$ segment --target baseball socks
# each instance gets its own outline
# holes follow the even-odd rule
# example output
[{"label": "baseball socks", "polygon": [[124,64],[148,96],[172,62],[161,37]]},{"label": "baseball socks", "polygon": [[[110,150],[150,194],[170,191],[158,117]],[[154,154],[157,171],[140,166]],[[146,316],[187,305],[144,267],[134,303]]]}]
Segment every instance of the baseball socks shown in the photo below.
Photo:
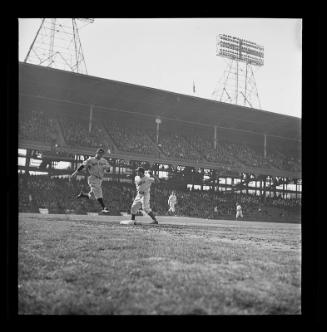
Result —
[{"label": "baseball socks", "polygon": [[152,223],[158,224],[158,222],[155,216],[152,211],[147,214],[152,218],[153,222]]},{"label": "baseball socks", "polygon": [[103,200],[103,198],[98,198],[97,200],[100,204],[102,208],[102,212],[109,212],[108,208],[105,207]]}]

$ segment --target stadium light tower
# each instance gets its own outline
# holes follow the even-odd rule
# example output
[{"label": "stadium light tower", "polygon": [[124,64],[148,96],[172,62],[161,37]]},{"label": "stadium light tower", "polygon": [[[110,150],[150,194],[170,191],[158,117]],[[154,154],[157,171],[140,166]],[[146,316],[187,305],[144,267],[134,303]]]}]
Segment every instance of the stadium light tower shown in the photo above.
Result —
[{"label": "stadium light tower", "polygon": [[264,47],[250,41],[224,34],[219,34],[217,37],[217,50],[216,55],[222,57],[227,58],[228,62],[219,85],[217,89],[211,94],[221,101],[260,109],[261,105],[257,88],[254,75],[254,67],[260,67],[264,65]]},{"label": "stadium light tower", "polygon": [[[69,19],[47,18],[48,19],[43,18],[39,28],[29,49],[24,61],[30,63],[85,74],[87,74],[87,70],[82,48],[81,41],[79,35],[79,30],[89,24],[94,22],[94,18],[75,18]],[[80,27],[78,26],[77,21],[84,23],[84,25]]]}]

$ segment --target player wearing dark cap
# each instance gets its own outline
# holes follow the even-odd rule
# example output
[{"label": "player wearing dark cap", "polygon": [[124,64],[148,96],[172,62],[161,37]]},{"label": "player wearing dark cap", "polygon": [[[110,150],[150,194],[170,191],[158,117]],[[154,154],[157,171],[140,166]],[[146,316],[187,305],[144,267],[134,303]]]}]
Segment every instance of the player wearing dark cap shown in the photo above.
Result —
[{"label": "player wearing dark cap", "polygon": [[78,172],[79,172],[85,169],[88,171],[89,175],[88,179],[88,183],[90,187],[90,193],[83,193],[82,190],[76,198],[85,198],[90,199],[94,196],[97,201],[98,201],[102,208],[102,213],[108,213],[109,211],[105,206],[103,200],[102,187],[101,187],[105,172],[110,172],[110,166],[107,160],[102,157],[105,153],[103,148],[97,149],[94,157],[90,157],[81,164],[70,177],[70,179],[76,176]]}]

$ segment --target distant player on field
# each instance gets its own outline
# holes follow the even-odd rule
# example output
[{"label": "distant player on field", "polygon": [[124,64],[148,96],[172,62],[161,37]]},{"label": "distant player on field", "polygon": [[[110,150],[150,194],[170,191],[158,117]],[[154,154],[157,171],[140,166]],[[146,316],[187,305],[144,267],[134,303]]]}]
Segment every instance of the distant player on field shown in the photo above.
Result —
[{"label": "distant player on field", "polygon": [[238,216],[239,217],[243,218],[242,209],[241,205],[238,203],[236,203],[236,220],[238,220]]},{"label": "distant player on field", "polygon": [[177,203],[177,198],[174,191],[173,190],[170,196],[169,195],[168,202],[169,208],[168,213],[176,214],[175,213],[175,206]]},{"label": "distant player on field", "polygon": [[131,220],[128,222],[123,221],[122,223],[135,224],[135,217],[138,211],[142,208],[142,210],[146,212],[152,219],[151,224],[158,224],[158,222],[150,207],[150,188],[152,184],[156,181],[161,181],[149,171],[147,175],[145,175],[145,171],[143,167],[138,167],[136,171],[137,171],[137,176],[135,176],[135,182],[137,194],[132,204],[131,209]]},{"label": "distant player on field", "polygon": [[110,172],[110,166],[107,160],[103,158],[105,151],[101,148],[97,149],[94,157],[90,157],[86,160],[71,174],[70,179],[76,176],[78,172],[79,172],[85,169],[88,171],[89,175],[88,179],[88,183],[90,187],[90,193],[83,193],[82,191],[78,194],[77,198],[83,198],[91,199],[94,195],[94,198],[98,201],[102,208],[102,213],[108,213],[109,211],[105,206],[103,200],[102,187],[101,187],[105,172]]}]

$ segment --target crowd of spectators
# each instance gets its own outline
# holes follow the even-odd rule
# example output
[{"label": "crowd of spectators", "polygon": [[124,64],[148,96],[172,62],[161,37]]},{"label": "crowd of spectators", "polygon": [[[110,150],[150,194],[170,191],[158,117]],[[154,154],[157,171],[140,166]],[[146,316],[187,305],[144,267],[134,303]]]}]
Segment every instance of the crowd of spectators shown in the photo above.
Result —
[{"label": "crowd of spectators", "polygon": [[[239,167],[243,165],[259,168],[276,168],[293,171],[300,171],[300,163],[293,158],[279,152],[270,152],[264,157],[263,149],[259,151],[257,147],[251,146],[247,144],[227,142],[227,141],[218,140],[215,149],[213,141],[205,134],[189,133],[185,131],[182,135],[176,131],[169,131],[160,131],[159,140],[161,149],[167,157],[173,157],[181,160],[204,161],[213,162],[228,166]],[[156,141],[156,134],[155,130],[148,130],[152,139]]]},{"label": "crowd of spectators", "polygon": [[291,154],[283,152],[282,152],[276,148],[270,148],[269,150],[268,157],[270,162],[273,166],[273,167],[284,170],[291,171],[300,172],[301,170],[301,162],[299,158],[297,158]]},{"label": "crowd of spectators", "polygon": [[[108,134],[121,152],[137,153],[148,155],[165,157],[173,159],[197,162],[204,161],[212,162],[229,167],[240,167],[244,165],[257,168],[276,168],[291,171],[301,171],[301,162],[290,154],[284,153],[275,147],[269,147],[265,158],[262,149],[243,143],[233,143],[226,141],[218,140],[215,148],[212,137],[208,134],[189,130],[182,131],[176,127],[160,128],[158,147],[155,127],[145,123],[119,121],[114,119],[107,120],[101,129],[94,121],[90,131],[88,120],[65,117],[59,117],[59,122],[62,135],[66,144],[76,147],[94,147],[105,146],[114,150],[113,146],[106,140]],[[32,111],[21,118],[19,122],[19,134],[21,139],[26,139],[54,143],[60,135],[57,131],[56,120],[48,117],[41,111]]]},{"label": "crowd of spectators", "polygon": [[31,112],[26,113],[22,113],[19,119],[19,138],[24,139],[43,142],[51,143],[56,142],[58,134],[57,129],[55,125],[55,120],[50,118],[45,115],[43,111],[32,110]]},{"label": "crowd of spectators", "polygon": [[[212,219],[235,219],[235,202],[241,203],[246,218],[263,220],[269,218],[282,218],[300,219],[301,199],[288,200],[278,197],[262,199],[262,197],[243,194],[229,193],[195,190],[177,190],[164,182],[151,187],[151,208],[159,215],[167,215],[168,208],[167,201],[171,190],[175,190],[178,201],[176,208],[176,215]],[[88,191],[86,179],[69,182],[67,178],[27,175],[19,174],[19,211],[26,212],[38,212],[38,208],[47,208],[50,213],[76,213],[99,212],[99,204],[94,200],[79,200],[75,198],[77,193],[81,190]],[[130,207],[136,194],[134,183],[122,183],[111,181],[103,181],[103,188],[104,201],[113,215],[118,215],[122,212],[130,213]]]},{"label": "crowd of spectators", "polygon": [[[191,143],[188,135],[179,133],[178,130],[169,130],[160,130],[159,135],[159,146],[164,155],[171,159],[185,160],[198,162],[204,160],[203,156]],[[149,135],[155,143],[157,138],[155,130],[148,130]]]},{"label": "crowd of spectators", "polygon": [[235,156],[235,152],[231,149],[232,145],[222,141],[218,141],[215,149],[213,139],[210,139],[204,135],[200,136],[194,135],[190,135],[188,138],[190,142],[197,151],[201,152],[205,159],[210,162],[213,162],[229,166],[237,167],[242,165]]},{"label": "crowd of spectators", "polygon": [[250,145],[245,144],[227,143],[229,144],[225,144],[228,151],[231,154],[245,165],[252,167],[265,168],[270,168],[271,166],[266,158],[264,158],[263,152],[259,152],[253,147],[248,146]]},{"label": "crowd of spectators", "polygon": [[104,146],[105,144],[103,134],[102,136],[100,130],[94,122],[92,125],[91,131],[89,131],[89,125],[87,121],[73,119],[68,117],[61,117],[59,121],[62,131],[63,136],[66,143],[71,146],[80,146],[95,147]]},{"label": "crowd of spectators", "polygon": [[111,137],[120,151],[143,154],[148,155],[157,155],[158,151],[156,147],[144,130],[140,130],[141,126],[133,125],[125,125],[113,119],[106,122],[105,127],[108,133]]},{"label": "crowd of spectators", "polygon": [[[50,213],[76,213],[99,212],[99,204],[94,200],[77,200],[76,195],[82,190],[86,192],[89,188],[85,178],[69,182],[67,178],[51,177],[44,175],[27,175],[19,174],[19,211],[32,212],[38,212],[39,208],[48,209]],[[124,183],[109,182],[104,181],[103,186],[103,191],[104,199],[113,214],[119,215],[121,211],[128,211],[132,202],[135,192],[132,184]]]},{"label": "crowd of spectators", "polygon": [[268,197],[266,200],[267,202],[273,206],[280,207],[294,208],[301,207],[301,200],[298,198],[288,199],[284,199],[280,197],[273,197],[275,198]]}]

